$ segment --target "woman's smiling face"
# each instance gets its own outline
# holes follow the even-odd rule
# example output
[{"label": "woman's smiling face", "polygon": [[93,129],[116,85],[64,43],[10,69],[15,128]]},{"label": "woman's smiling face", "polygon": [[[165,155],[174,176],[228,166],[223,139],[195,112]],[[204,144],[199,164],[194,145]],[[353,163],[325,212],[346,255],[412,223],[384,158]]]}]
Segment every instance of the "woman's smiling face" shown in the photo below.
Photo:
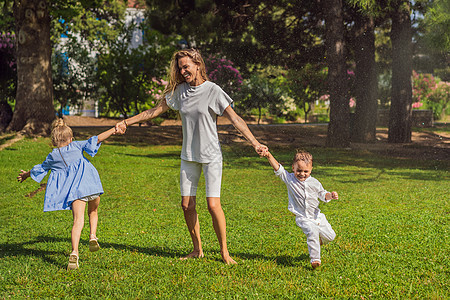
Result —
[{"label": "woman's smiling face", "polygon": [[200,76],[199,67],[198,65],[194,63],[190,57],[186,56],[185,57],[179,58],[178,61],[178,66],[180,73],[183,77],[186,82],[192,86],[196,86],[199,85],[204,82],[203,78]]}]

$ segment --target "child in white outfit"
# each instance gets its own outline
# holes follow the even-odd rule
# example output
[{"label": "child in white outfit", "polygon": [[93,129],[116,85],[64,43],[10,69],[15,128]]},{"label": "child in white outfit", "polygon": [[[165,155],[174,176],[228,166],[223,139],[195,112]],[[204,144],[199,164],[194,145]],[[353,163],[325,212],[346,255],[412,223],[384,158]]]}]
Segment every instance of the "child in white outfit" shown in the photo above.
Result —
[{"label": "child in white outfit", "polygon": [[332,199],[338,199],[338,193],[334,191],[330,192],[326,191],[318,180],[310,176],[313,167],[312,165],[313,159],[311,154],[305,151],[298,150],[294,157],[292,164],[293,174],[286,171],[282,165],[274,158],[270,152],[266,151],[264,156],[267,157],[277,176],[284,181],[287,187],[289,201],[288,208],[296,217],[296,223],[303,231],[307,237],[307,243],[311,261],[311,265],[314,270],[321,265],[320,252],[320,245],[333,241],[336,235],[330,224],[328,222],[324,214],[320,212],[319,205],[319,199],[324,202],[328,202]]}]

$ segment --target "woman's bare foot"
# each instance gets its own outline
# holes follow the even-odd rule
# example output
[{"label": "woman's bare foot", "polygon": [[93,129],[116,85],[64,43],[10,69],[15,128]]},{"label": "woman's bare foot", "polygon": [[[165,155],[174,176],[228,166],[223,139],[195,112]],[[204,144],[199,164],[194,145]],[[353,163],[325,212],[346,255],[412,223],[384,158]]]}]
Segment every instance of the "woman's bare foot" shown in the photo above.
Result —
[{"label": "woman's bare foot", "polygon": [[231,257],[228,252],[224,253],[221,253],[223,261],[228,265],[233,264],[237,264],[237,262],[232,258]]},{"label": "woman's bare foot", "polygon": [[195,251],[193,251],[189,254],[185,256],[180,258],[180,260],[184,260],[192,258],[203,258],[204,256],[203,252],[201,251],[193,250]]}]

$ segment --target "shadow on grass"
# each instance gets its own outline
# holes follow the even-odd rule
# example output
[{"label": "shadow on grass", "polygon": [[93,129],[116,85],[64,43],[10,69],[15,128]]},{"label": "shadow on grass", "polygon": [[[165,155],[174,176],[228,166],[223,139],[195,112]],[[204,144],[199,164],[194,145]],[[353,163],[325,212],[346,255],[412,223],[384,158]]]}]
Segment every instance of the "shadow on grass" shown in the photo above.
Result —
[{"label": "shadow on grass", "polygon": [[150,152],[147,154],[142,155],[138,154],[133,154],[125,153],[121,154],[125,156],[135,157],[139,157],[153,159],[180,159],[180,151],[168,151],[164,153],[158,153]]},{"label": "shadow on grass", "polygon": [[[68,267],[65,260],[63,264],[59,262],[51,257],[55,256],[68,256],[68,250],[61,251],[45,250],[30,248],[37,244],[44,243],[58,243],[65,242],[69,248],[71,238],[63,238],[44,236],[39,236],[32,240],[21,243],[12,243],[0,244],[0,258],[21,256],[26,257],[36,257],[47,263],[62,269]],[[108,248],[131,252],[137,252],[151,256],[155,256],[173,258],[181,258],[188,253],[159,246],[148,247],[144,247],[105,242],[100,242],[101,249],[108,249]],[[298,267],[300,262],[310,259],[306,253],[296,257],[282,255],[284,256],[267,256],[258,254],[244,253],[233,253],[232,255],[244,260],[258,260],[273,261],[278,265],[286,267]],[[210,251],[209,259],[222,262],[219,251]],[[89,244],[87,240],[83,240],[79,243],[88,248]],[[211,258],[212,253],[216,258]],[[309,269],[308,265],[304,268]]]},{"label": "shadow on grass", "polygon": [[272,257],[274,256],[267,256],[258,254],[242,253],[235,253],[236,256],[244,259],[253,260],[260,260],[273,261],[278,265],[286,267],[294,267],[294,266],[298,267],[298,263],[304,261],[309,261],[309,255],[304,253],[297,257],[287,256],[286,255],[278,256]]},{"label": "shadow on grass", "polygon": [[[129,245],[119,244],[115,243],[101,242],[100,247],[104,249],[109,248],[126,251],[133,252],[137,252],[145,254],[152,256],[166,257],[173,258],[181,257],[187,254],[176,250],[169,249],[159,246],[148,247],[144,247]],[[85,243],[88,244],[88,242]]]},{"label": "shadow on grass", "polygon": [[[0,244],[0,258],[10,257],[25,256],[23,257],[30,256],[39,258],[44,261],[57,267],[65,269],[67,265],[65,261],[63,265],[51,257],[53,256],[68,256],[68,250],[61,251],[45,250],[37,249],[32,247],[37,244],[44,243],[58,243],[62,242],[67,243],[68,248],[72,240],[69,238],[63,238],[44,236],[39,236],[32,240],[21,243],[12,243]],[[137,252],[153,256],[168,257],[174,258],[186,255],[186,253],[178,251],[171,251],[173,250],[158,246],[150,247],[143,247],[113,243],[101,242],[100,247],[104,249],[110,248],[132,252]],[[79,242],[83,247],[87,247],[90,245],[86,239]]]},{"label": "shadow on grass", "polygon": [[12,243],[0,244],[0,258],[8,257],[23,256],[30,256],[37,257],[43,260],[43,261],[61,268],[65,268],[68,266],[66,264],[62,265],[54,259],[52,259],[52,256],[57,255],[61,255],[65,256],[67,255],[66,251],[39,250],[39,249],[28,248],[27,246],[30,246],[41,243],[68,242],[70,243],[70,239],[63,239],[59,238],[42,236],[38,236],[33,240],[21,243]]}]

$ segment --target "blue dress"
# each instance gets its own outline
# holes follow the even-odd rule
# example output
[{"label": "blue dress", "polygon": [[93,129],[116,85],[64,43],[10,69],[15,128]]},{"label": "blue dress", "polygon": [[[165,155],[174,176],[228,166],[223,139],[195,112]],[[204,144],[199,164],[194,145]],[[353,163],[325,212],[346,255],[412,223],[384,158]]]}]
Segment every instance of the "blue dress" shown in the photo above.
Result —
[{"label": "blue dress", "polygon": [[95,168],[83,155],[83,151],[93,157],[95,156],[101,144],[97,144],[98,137],[93,135],[89,140],[81,141],[74,141],[62,148],[56,148],[50,153],[42,164],[35,165],[30,172],[31,178],[39,183],[46,175],[49,170],[51,170],[47,184],[44,203],[44,211],[66,210],[70,210],[73,201],[93,194],[103,194],[103,190],[99,175]]}]

